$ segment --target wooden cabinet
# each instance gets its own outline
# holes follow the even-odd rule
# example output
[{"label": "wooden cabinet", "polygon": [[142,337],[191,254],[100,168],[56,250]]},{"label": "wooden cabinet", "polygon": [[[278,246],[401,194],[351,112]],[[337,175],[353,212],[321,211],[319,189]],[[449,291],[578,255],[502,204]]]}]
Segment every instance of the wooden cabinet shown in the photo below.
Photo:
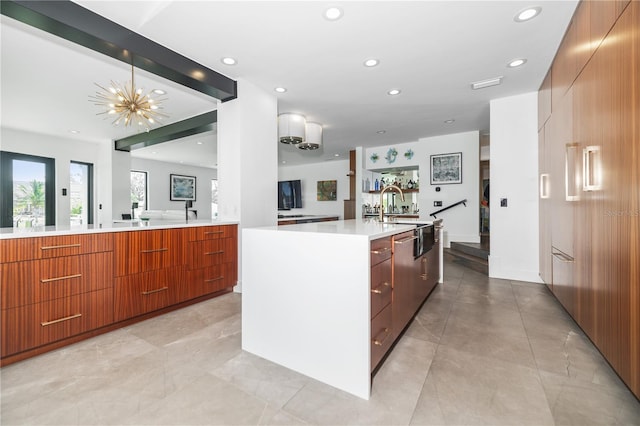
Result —
[{"label": "wooden cabinet", "polygon": [[[640,397],[640,273],[638,260],[640,256],[640,151],[637,146],[640,135],[640,106],[637,95],[640,77],[640,1],[591,1],[580,3],[573,19],[574,35],[567,33],[565,40],[575,37],[577,47],[586,47],[587,58],[576,58],[577,76],[561,99],[554,99],[551,118],[541,127],[540,146],[540,176],[548,169],[550,174],[549,203],[541,198],[541,246],[550,230],[552,252],[552,291],[636,396]],[[562,55],[559,51],[552,67],[552,84],[562,67]],[[545,247],[541,252],[541,276],[548,276]],[[583,43],[587,33],[590,41]]]},{"label": "wooden cabinet", "polygon": [[111,235],[102,234],[33,238],[19,238],[0,241],[2,260],[0,268],[1,319],[2,349],[0,354],[3,358],[105,326],[113,322],[113,259]]},{"label": "wooden cabinet", "polygon": [[185,263],[184,237],[185,229],[172,229],[150,230],[114,233],[114,243],[116,255],[115,264],[115,272],[116,276],[128,275],[181,265]]},{"label": "wooden cabinet", "polygon": [[214,225],[209,226],[9,239],[0,240],[1,351],[2,363],[13,362],[95,334],[119,327],[137,320],[146,314],[164,312],[190,300],[230,290],[237,283],[237,225]]},{"label": "wooden cabinet", "polygon": [[393,296],[392,269],[392,241],[391,236],[370,241],[370,259],[371,271],[370,288],[371,294],[370,301],[371,323],[371,347],[370,351],[371,363],[371,370],[373,371],[390,348],[394,340],[391,308]]},{"label": "wooden cabinet", "polygon": [[414,315],[417,308],[421,303],[417,294],[417,290],[420,283],[420,268],[416,269],[413,253],[414,242],[416,238],[413,231],[402,233],[393,236],[393,296],[392,311],[393,333],[394,339],[398,337]]},{"label": "wooden cabinet", "polygon": [[187,265],[186,280],[178,295],[181,300],[186,300],[230,288],[236,284],[237,280],[237,226],[228,225],[215,227],[198,228],[197,232],[191,231],[188,236],[187,251]]},{"label": "wooden cabinet", "polygon": [[180,284],[184,279],[184,269],[180,267],[160,269],[143,273],[116,277],[114,294],[115,304],[115,320],[120,321],[163,308],[176,303],[181,299],[178,295]]}]

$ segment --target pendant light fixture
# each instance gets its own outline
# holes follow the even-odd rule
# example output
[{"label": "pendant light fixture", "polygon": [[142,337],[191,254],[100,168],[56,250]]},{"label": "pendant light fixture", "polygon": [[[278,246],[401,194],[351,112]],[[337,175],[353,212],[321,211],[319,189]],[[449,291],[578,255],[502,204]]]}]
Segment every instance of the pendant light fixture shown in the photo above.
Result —
[{"label": "pendant light fixture", "polygon": [[279,140],[281,143],[297,145],[305,141],[305,129],[306,119],[303,115],[291,113],[283,113],[278,116],[278,130]]},{"label": "pendant light fixture", "polygon": [[129,126],[134,122],[141,126],[147,127],[160,120],[161,117],[168,117],[167,115],[160,112],[162,99],[155,99],[151,97],[152,93],[163,93],[165,92],[153,91],[143,95],[143,89],[135,87],[134,74],[134,68],[132,64],[131,69],[131,81],[124,85],[111,81],[111,85],[107,88],[95,83],[102,90],[96,92],[96,96],[90,96],[90,99],[98,106],[105,108],[105,111],[97,114],[104,114],[116,116],[111,124],[118,125],[123,122],[125,126]]},{"label": "pendant light fixture", "polygon": [[306,122],[306,138],[304,142],[297,145],[298,148],[304,150],[315,150],[320,148],[322,144],[322,135],[323,129],[321,124],[313,122]]}]

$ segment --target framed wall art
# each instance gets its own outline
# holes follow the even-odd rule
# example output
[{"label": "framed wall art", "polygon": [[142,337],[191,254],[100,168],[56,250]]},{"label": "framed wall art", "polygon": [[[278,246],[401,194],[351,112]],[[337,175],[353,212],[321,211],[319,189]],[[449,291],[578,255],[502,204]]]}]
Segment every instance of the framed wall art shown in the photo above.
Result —
[{"label": "framed wall art", "polygon": [[337,200],[337,180],[328,180],[326,181],[317,181],[317,201],[333,201]]},{"label": "framed wall art", "polygon": [[462,152],[451,153],[435,155],[431,155],[430,159],[431,173],[430,181],[431,185],[452,184],[462,184]]},{"label": "framed wall art", "polygon": [[196,177],[192,176],[179,175],[175,174],[170,174],[170,201],[196,201]]}]

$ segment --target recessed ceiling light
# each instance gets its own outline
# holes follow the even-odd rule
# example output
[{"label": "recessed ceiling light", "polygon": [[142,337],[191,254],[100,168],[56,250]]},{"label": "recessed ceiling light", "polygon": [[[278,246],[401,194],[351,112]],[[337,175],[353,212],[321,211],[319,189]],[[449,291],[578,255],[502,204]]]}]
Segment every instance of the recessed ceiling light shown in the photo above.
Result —
[{"label": "recessed ceiling light", "polygon": [[343,14],[343,12],[340,8],[336,7],[331,7],[327,9],[326,9],[324,13],[324,17],[328,20],[333,21],[337,20],[341,18]]},{"label": "recessed ceiling light", "polygon": [[449,124],[451,124],[455,122],[455,120],[453,119],[447,119],[449,120],[445,120],[444,123]]},{"label": "recessed ceiling light", "polygon": [[527,60],[523,58],[519,58],[512,61],[508,64],[508,67],[513,68],[518,67],[524,65],[527,61]]},{"label": "recessed ceiling light", "polygon": [[167,92],[161,89],[155,89],[154,88],[153,93],[160,95],[165,95],[166,93]]},{"label": "recessed ceiling light", "polygon": [[283,93],[287,92],[287,89],[283,87],[276,87],[274,90],[279,93]]},{"label": "recessed ceiling light", "polygon": [[282,164],[286,164],[286,161],[284,160],[282,160]]},{"label": "recessed ceiling light", "polygon": [[333,157],[338,157],[341,155],[337,153],[333,155],[335,156]]},{"label": "recessed ceiling light", "polygon": [[534,18],[535,17],[540,14],[542,8],[538,6],[534,7],[531,7],[523,10],[518,13],[513,19],[517,22],[524,22]]},{"label": "recessed ceiling light", "polygon": [[77,130],[69,130],[70,133],[74,134],[78,134],[81,133]]},{"label": "recessed ceiling light", "polygon": [[380,60],[371,58],[364,61],[364,63],[363,63],[365,67],[374,67],[378,65]]},{"label": "recessed ceiling light", "polygon": [[157,151],[152,151],[151,154],[157,154]]},{"label": "recessed ceiling light", "polygon": [[226,65],[234,65],[238,62],[233,58],[229,57],[223,57],[221,60],[222,63]]},{"label": "recessed ceiling light", "polygon": [[388,94],[393,96],[397,95],[401,93],[401,90],[397,89],[392,89],[387,92]]},{"label": "recessed ceiling light", "polygon": [[385,134],[386,132],[386,130],[379,130],[375,132],[378,134]]},{"label": "recessed ceiling light", "polygon": [[197,141],[197,143],[196,141],[197,145],[201,145],[204,143],[201,141]]},{"label": "recessed ceiling light", "polygon": [[494,78],[485,80],[471,83],[471,86],[473,90],[475,90],[493,86],[502,84],[502,76]]}]

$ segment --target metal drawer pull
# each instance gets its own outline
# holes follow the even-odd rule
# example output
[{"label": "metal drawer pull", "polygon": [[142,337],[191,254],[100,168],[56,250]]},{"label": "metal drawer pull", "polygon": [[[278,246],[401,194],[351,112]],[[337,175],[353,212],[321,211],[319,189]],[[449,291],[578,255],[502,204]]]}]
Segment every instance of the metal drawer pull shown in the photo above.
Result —
[{"label": "metal drawer pull", "polygon": [[207,283],[216,281],[220,280],[224,278],[224,276],[222,276],[215,278],[211,279],[207,279],[203,282]]},{"label": "metal drawer pull", "polygon": [[56,281],[64,280],[69,279],[78,278],[82,277],[82,274],[75,274],[73,275],[65,276],[53,278],[43,279],[41,279],[41,283],[46,283]]},{"label": "metal drawer pull", "polygon": [[[382,346],[390,334],[390,329],[388,328],[384,328],[381,333],[376,336],[372,341],[373,344],[377,346]],[[381,341],[378,337],[380,336],[380,334],[384,334],[384,338],[381,339]]]},{"label": "metal drawer pull", "polygon": [[381,287],[385,287],[390,288],[390,284],[387,282],[385,282],[381,284],[381,285],[374,289],[371,289],[371,292],[375,294],[382,294],[383,290],[380,289]]},{"label": "metal drawer pull", "polygon": [[420,274],[421,279],[426,280],[427,280],[427,275],[425,272],[424,274]]},{"label": "metal drawer pull", "polygon": [[78,318],[82,316],[82,314],[77,314],[70,316],[51,321],[41,322],[41,326],[43,326],[43,327],[58,323],[65,321],[72,320],[70,319]]},{"label": "metal drawer pull", "polygon": [[418,239],[418,237],[417,236],[413,236],[411,237],[407,237],[403,239],[399,240],[394,240],[394,243],[401,244],[402,244]]},{"label": "metal drawer pull", "polygon": [[225,231],[207,231],[203,233],[205,234],[204,235],[221,234],[225,233],[223,232]]},{"label": "metal drawer pull", "polygon": [[391,250],[391,248],[389,247],[384,247],[384,248],[377,250],[372,250],[371,253],[374,254],[383,254]]},{"label": "metal drawer pull", "polygon": [[571,263],[575,260],[569,256],[559,252],[552,252],[552,255],[564,263]]},{"label": "metal drawer pull", "polygon": [[156,290],[144,291],[140,293],[143,295],[149,295],[155,293],[157,293],[163,291],[168,290],[168,287],[162,287],[164,288],[154,289]]},{"label": "metal drawer pull", "polygon": [[220,254],[224,253],[224,250],[221,250],[219,251],[210,252],[206,252],[203,254],[207,255],[211,255]]},{"label": "metal drawer pull", "polygon": [[148,253],[161,252],[168,251],[168,248],[162,248],[158,249],[142,250],[139,252],[144,253]]},{"label": "metal drawer pull", "polygon": [[61,249],[64,248],[77,248],[81,247],[81,244],[77,243],[79,244],[60,245],[54,246],[41,246],[40,249],[43,250]]}]

